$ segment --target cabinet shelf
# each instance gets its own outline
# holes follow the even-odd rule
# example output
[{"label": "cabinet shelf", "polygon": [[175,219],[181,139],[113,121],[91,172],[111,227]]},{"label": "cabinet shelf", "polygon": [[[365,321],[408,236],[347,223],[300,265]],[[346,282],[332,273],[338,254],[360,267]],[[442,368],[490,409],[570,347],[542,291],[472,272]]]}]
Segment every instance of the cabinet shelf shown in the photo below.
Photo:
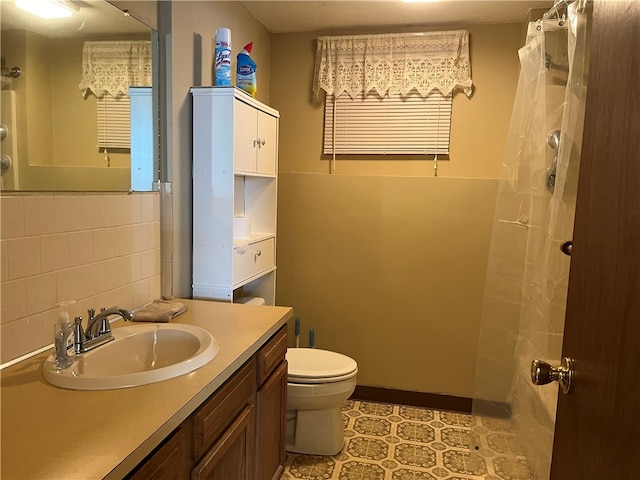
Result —
[{"label": "cabinet shelf", "polygon": [[234,172],[234,176],[237,177],[244,177],[242,178],[253,177],[260,178],[275,179],[276,175],[266,173],[250,172],[251,173],[245,172],[240,172],[236,171],[238,172]]}]

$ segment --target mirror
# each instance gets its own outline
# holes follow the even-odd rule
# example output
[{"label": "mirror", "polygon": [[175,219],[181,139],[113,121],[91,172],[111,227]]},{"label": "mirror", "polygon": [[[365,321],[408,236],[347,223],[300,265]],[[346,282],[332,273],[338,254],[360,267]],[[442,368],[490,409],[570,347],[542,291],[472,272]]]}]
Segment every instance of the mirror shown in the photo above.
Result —
[{"label": "mirror", "polygon": [[[155,75],[157,60],[157,35],[154,30],[103,0],[65,1],[77,10],[71,17],[45,20],[19,9],[14,1],[0,0],[1,33],[1,110],[0,119],[2,191],[150,191],[158,177],[158,135],[158,105]],[[135,86],[130,96],[133,128],[128,132],[130,111],[127,103],[123,119],[117,116],[124,110],[111,110],[110,95],[100,95],[101,99],[86,85],[87,73],[94,57],[87,45],[143,45],[145,50],[133,68],[146,68],[146,82],[138,81],[128,69],[121,75],[129,75],[121,88],[128,92],[127,86]],[[111,85],[117,80],[114,69],[93,72],[95,78],[111,77]],[[126,127],[117,142],[111,127],[119,122]],[[100,113],[103,117],[101,126],[106,132],[99,140],[98,127]],[[119,62],[116,50],[106,52],[113,57],[106,62]],[[138,88],[137,83],[147,83],[146,88]],[[81,82],[86,89],[84,95],[80,88]]]}]

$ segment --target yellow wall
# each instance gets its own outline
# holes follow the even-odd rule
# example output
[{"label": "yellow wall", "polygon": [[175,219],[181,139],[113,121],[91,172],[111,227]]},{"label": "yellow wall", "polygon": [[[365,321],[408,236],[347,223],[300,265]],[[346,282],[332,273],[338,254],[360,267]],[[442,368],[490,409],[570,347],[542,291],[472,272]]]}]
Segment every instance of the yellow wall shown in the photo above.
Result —
[{"label": "yellow wall", "polygon": [[330,160],[322,155],[322,99],[313,99],[312,86],[316,34],[282,34],[272,35],[270,104],[281,112],[279,164],[277,304],[292,305],[302,320],[302,345],[307,345],[308,327],[316,328],[316,346],[351,355],[359,364],[358,384],[471,397],[473,393],[476,353],[489,242],[500,167],[519,71],[517,50],[521,44],[521,24],[447,27],[469,29],[474,95],[470,100],[460,92],[454,97],[450,161],[439,162],[439,176],[434,178],[432,161],[376,158],[337,161],[336,172],[330,173]]},{"label": "yellow wall", "polygon": [[192,153],[192,126],[190,87],[212,85],[212,65],[215,42],[215,30],[220,27],[231,28],[232,44],[232,81],[235,81],[235,58],[245,44],[254,41],[252,57],[257,63],[258,100],[269,104],[270,60],[271,35],[239,2],[221,2],[180,0],[172,2],[172,51],[171,94],[173,135],[170,140],[169,167],[172,182],[171,213],[166,210],[168,227],[164,242],[165,282],[171,286],[170,291],[174,296],[191,297],[192,244],[191,227],[192,181],[191,175]]}]

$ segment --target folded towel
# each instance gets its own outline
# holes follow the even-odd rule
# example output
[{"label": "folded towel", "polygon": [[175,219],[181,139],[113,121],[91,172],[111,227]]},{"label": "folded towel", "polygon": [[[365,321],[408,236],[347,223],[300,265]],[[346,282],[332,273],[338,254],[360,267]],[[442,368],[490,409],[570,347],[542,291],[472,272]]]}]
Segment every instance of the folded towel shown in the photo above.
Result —
[{"label": "folded towel", "polygon": [[187,305],[177,302],[172,302],[164,300],[155,300],[154,302],[141,308],[134,313],[133,321],[144,322],[167,322],[179,315],[187,311]]}]

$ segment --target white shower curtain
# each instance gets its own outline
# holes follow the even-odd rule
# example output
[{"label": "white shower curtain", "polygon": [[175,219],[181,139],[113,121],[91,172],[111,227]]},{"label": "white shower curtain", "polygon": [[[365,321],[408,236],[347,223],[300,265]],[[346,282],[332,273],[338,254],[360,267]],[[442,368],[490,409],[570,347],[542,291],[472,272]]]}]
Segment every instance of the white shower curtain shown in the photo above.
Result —
[{"label": "white shower curtain", "polygon": [[[560,363],[570,260],[561,250],[562,244],[572,238],[576,192],[586,91],[587,38],[589,7],[585,0],[578,0],[566,8],[566,18],[540,20],[529,24],[526,45],[520,49],[521,72],[504,156],[503,169],[498,191],[486,281],[476,371],[473,410],[474,433],[470,452],[485,457],[489,474],[509,470],[512,478],[549,478],[558,385],[534,386],[530,378],[530,364],[533,359],[542,359],[555,366]],[[555,177],[550,179],[556,155]],[[499,453],[489,455],[490,447]]]}]

